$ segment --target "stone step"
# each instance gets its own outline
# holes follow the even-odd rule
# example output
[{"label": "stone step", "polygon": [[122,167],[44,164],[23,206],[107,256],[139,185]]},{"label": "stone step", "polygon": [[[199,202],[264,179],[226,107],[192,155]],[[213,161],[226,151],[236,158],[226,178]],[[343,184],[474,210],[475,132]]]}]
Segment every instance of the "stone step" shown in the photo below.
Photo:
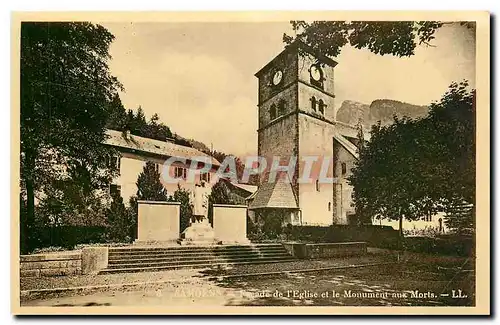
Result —
[{"label": "stone step", "polygon": [[109,259],[108,264],[124,264],[132,262],[174,261],[192,260],[199,259],[235,259],[253,257],[280,257],[284,256],[289,258],[291,256],[286,252],[269,253],[261,252],[263,253],[256,252],[252,254],[245,253],[241,254],[232,254],[228,255],[224,254],[208,254],[192,255],[162,256],[154,256],[144,255],[131,257],[115,258]]},{"label": "stone step", "polygon": [[105,273],[132,272],[186,268],[204,268],[214,266],[241,264],[268,263],[272,263],[286,261],[293,261],[294,259],[281,244],[250,244],[248,245],[226,245],[204,246],[143,247],[145,246],[122,247],[110,248],[109,253],[108,268],[102,272]]},{"label": "stone step", "polygon": [[218,266],[243,265],[261,264],[276,263],[292,262],[297,260],[290,258],[289,259],[271,260],[263,259],[254,261],[244,262],[223,262],[200,264],[179,264],[172,266],[162,266],[142,267],[126,268],[114,269],[108,268],[101,271],[100,274],[111,273],[121,273],[144,272],[162,271],[169,270],[189,268],[194,269],[198,268],[202,269],[207,268],[212,268]]},{"label": "stone step", "polygon": [[177,252],[208,251],[224,251],[241,250],[270,249],[274,249],[278,248],[283,249],[283,246],[280,244],[273,244],[271,245],[236,245],[205,246],[193,246],[171,247],[143,247],[145,246],[137,247],[111,248],[109,249],[109,253],[119,253],[142,252],[140,251],[149,252],[158,252],[160,251]]},{"label": "stone step", "polygon": [[249,254],[263,252],[270,253],[274,253],[287,252],[283,247],[280,248],[259,249],[245,250],[214,250],[192,251],[179,252],[175,251],[141,251],[119,252],[109,252],[109,257],[120,257],[125,256],[130,257],[143,256],[147,255],[150,256],[168,256],[189,255],[212,254],[242,254],[246,253]]},{"label": "stone step", "polygon": [[134,263],[134,261],[130,261],[130,263],[124,264],[109,264],[108,267],[110,269],[123,268],[148,267],[161,267],[165,266],[188,265],[200,264],[219,263],[237,263],[241,262],[262,261],[273,261],[286,260],[290,259],[290,256],[282,256],[280,257],[250,257],[234,259],[225,259],[221,258],[205,259],[187,260],[179,261],[167,261],[163,262],[159,261],[149,262],[140,262]]}]

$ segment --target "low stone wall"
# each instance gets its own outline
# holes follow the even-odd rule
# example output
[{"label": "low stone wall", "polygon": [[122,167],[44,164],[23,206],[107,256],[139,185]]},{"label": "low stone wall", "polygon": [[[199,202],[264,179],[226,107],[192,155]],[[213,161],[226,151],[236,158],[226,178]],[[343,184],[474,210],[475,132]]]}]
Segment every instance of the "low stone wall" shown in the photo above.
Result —
[{"label": "low stone wall", "polygon": [[82,259],[81,255],[81,251],[75,251],[71,252],[57,252],[44,254],[22,255],[20,257],[20,277],[31,277],[54,276],[70,275],[81,274]]},{"label": "low stone wall", "polygon": [[324,258],[335,257],[348,256],[363,255],[367,253],[367,246],[366,242],[353,242],[331,243],[320,243],[316,244],[300,243],[292,243],[283,243],[284,246],[290,254],[297,258],[308,259]]}]

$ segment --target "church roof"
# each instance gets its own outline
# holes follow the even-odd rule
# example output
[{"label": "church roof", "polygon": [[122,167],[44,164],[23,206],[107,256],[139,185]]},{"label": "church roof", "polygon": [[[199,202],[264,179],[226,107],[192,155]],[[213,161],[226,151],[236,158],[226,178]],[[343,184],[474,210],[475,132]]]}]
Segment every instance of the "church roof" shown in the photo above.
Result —
[{"label": "church roof", "polygon": [[273,183],[268,182],[264,182],[251,197],[246,200],[253,199],[249,205],[249,209],[272,208],[284,208],[297,209],[298,207],[296,199],[290,182],[283,180],[279,180]]},{"label": "church roof", "polygon": [[246,184],[242,184],[233,182],[231,182],[232,185],[241,189],[252,194],[256,192],[257,188],[257,186],[253,185]]},{"label": "church roof", "polygon": [[129,134],[128,136],[123,132],[109,129],[106,131],[107,139],[105,142],[108,145],[118,148],[133,150],[148,154],[158,155],[164,158],[173,157],[185,158],[187,160],[193,160],[203,162],[207,160],[212,162],[212,166],[220,166],[220,163],[214,158],[194,148],[183,146],[170,142],[161,141]]},{"label": "church roof", "polygon": [[312,55],[321,62],[334,67],[338,64],[336,61],[331,58],[316,51],[311,47],[299,39],[295,39],[292,43],[285,46],[284,50],[277,55],[274,59],[269,62],[257,72],[255,74],[256,77],[259,77],[263,72],[267,70],[274,65],[275,59],[279,57],[285,53],[289,51],[299,51],[301,50]]},{"label": "church roof", "polygon": [[[357,138],[358,134],[358,128],[354,125],[352,125],[344,123],[337,121],[335,121],[334,125],[338,133],[345,137]],[[370,133],[366,132],[365,137],[368,141],[369,139],[369,134]]]},{"label": "church roof", "polygon": [[334,132],[333,137],[336,141],[340,144],[350,153],[357,159],[359,159],[359,155],[357,151],[357,147],[351,142],[338,132]]}]

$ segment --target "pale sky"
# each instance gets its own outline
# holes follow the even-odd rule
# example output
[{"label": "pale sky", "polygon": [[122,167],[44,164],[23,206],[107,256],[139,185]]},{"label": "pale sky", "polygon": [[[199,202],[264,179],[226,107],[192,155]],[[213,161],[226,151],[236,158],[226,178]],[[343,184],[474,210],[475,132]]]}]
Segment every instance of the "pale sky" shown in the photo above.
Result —
[{"label": "pale sky", "polygon": [[[109,49],[112,56],[110,63],[111,73],[116,76],[125,87],[125,92],[120,95],[125,108],[137,109],[140,104],[148,117],[157,112],[162,121],[178,134],[201,141],[217,150],[238,155],[255,154],[257,150],[257,79],[253,74],[283,50],[282,36],[284,32],[291,33],[289,23],[243,23],[100,23],[117,37]],[[345,100],[353,100],[369,104],[376,99],[393,99],[415,104],[426,105],[440,98],[452,82],[468,79],[473,88],[475,84],[475,38],[472,31],[458,25],[444,27],[435,34],[434,47],[420,46],[411,58],[400,58],[389,55],[381,56],[362,50],[345,47],[336,59],[336,108]]]}]

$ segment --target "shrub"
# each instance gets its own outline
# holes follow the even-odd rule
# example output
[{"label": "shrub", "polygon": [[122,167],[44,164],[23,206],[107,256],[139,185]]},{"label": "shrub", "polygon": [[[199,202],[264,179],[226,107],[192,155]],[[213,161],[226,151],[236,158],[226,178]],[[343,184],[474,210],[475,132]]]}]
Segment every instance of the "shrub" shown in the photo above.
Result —
[{"label": "shrub", "polygon": [[135,224],[135,215],[131,215],[127,210],[123,202],[123,198],[119,195],[113,195],[113,200],[110,207],[106,214],[107,220],[107,225],[108,229],[107,236],[108,241],[115,242],[131,242],[133,239],[133,230],[131,229]]},{"label": "shrub", "polygon": [[290,231],[289,238],[291,240],[315,243],[326,242],[326,243],[362,241],[367,242],[370,246],[386,248],[396,248],[399,241],[399,235],[398,231],[389,226],[365,225],[361,225],[357,226],[353,225],[333,225],[331,226],[292,226]]},{"label": "shrub", "polygon": [[208,217],[209,222],[213,225],[213,204],[236,204],[236,202],[231,198],[230,191],[227,185],[224,181],[220,179],[217,183],[212,186],[209,198]]},{"label": "shrub", "polygon": [[103,243],[106,242],[107,234],[107,227],[101,226],[49,226],[47,227],[41,227],[37,228],[38,248],[47,247],[61,247],[65,249],[73,249],[76,245],[81,244]]}]

